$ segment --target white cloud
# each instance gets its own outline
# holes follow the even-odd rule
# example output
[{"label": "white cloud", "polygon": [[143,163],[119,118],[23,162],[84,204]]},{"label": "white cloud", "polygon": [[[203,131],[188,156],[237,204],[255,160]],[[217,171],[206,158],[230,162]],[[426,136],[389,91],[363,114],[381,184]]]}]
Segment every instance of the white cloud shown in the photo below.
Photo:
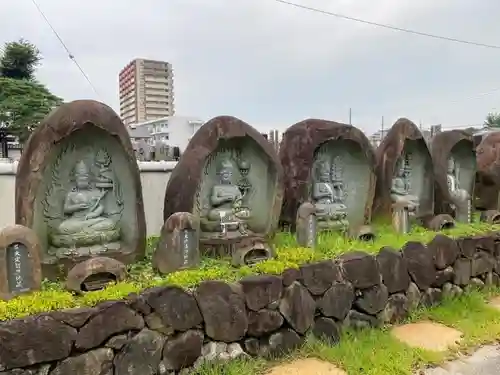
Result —
[{"label": "white cloud", "polygon": [[[288,125],[308,117],[326,118],[338,121],[348,121],[349,106],[353,109],[353,122],[368,131],[376,131],[383,115],[388,125],[399,116],[406,116],[417,122],[446,124],[480,123],[488,111],[499,106],[500,93],[457,103],[451,102],[500,87],[500,51],[450,43],[396,32],[299,9],[270,0],[168,0],[106,0],[79,2],[56,0],[37,0],[40,6],[98,89],[101,100],[117,108],[117,74],[126,63],[136,57],[163,59],[174,64],[177,111],[181,114],[201,116],[207,118],[222,114],[234,115],[263,129],[273,125],[283,129]],[[296,0],[302,4],[382,23],[492,44],[500,31],[496,16],[500,10],[499,1],[472,2],[468,0],[380,0],[376,2],[371,0]],[[0,34],[8,41],[23,36],[39,46],[45,58],[39,77],[57,94],[68,100],[96,96],[30,1],[3,0],[0,16]]]}]

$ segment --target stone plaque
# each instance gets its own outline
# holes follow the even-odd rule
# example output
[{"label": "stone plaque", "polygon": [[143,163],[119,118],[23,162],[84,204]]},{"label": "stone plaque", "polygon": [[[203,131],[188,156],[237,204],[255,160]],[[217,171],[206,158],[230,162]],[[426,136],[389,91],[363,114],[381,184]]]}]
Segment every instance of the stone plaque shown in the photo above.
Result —
[{"label": "stone plaque", "polygon": [[153,255],[153,265],[160,273],[167,274],[181,269],[190,268],[198,266],[200,260],[199,241],[199,220],[193,215],[187,212],[179,212],[170,216],[165,222],[161,231],[160,240],[156,249]]},{"label": "stone plaque", "polygon": [[3,228],[0,232],[0,297],[6,298],[30,291],[39,289],[41,284],[41,271],[40,258],[41,248],[36,234],[31,229],[18,225]]},{"label": "stone plaque", "polygon": [[194,262],[197,262],[199,249],[199,243],[198,236],[196,230],[192,229],[184,229],[180,231],[179,242],[179,247],[182,252],[182,267],[188,266]]},{"label": "stone plaque", "polygon": [[312,203],[306,202],[301,205],[297,211],[296,230],[297,241],[300,246],[314,248],[317,242],[317,218],[315,214],[316,209]]},{"label": "stone plaque", "polygon": [[7,274],[9,293],[21,293],[29,291],[32,284],[32,277],[31,266],[27,247],[24,243],[16,242],[7,246],[6,252],[7,266]]},{"label": "stone plaque", "polygon": [[317,225],[316,216],[311,214],[308,218],[307,223],[307,237],[306,242],[308,247],[314,248],[316,244],[317,236]]},{"label": "stone plaque", "polygon": [[405,234],[410,232],[411,228],[411,224],[409,212],[406,207],[400,206],[394,206],[392,213],[392,224],[395,231],[399,233]]}]

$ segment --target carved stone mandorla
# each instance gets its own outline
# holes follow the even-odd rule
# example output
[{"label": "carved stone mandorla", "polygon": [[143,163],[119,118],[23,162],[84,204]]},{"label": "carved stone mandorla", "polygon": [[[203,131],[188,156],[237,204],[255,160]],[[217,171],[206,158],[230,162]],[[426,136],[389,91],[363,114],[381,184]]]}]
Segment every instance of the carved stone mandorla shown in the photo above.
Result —
[{"label": "carved stone mandorla", "polygon": [[323,230],[334,230],[332,231],[346,230],[349,225],[347,218],[347,208],[345,205],[345,193],[341,176],[340,161],[337,156],[331,164],[326,160],[318,160],[315,164],[314,176],[312,184],[312,200],[316,209],[316,213],[318,229]]},{"label": "carved stone mandorla", "polygon": [[[60,168],[62,158],[68,155],[69,148],[61,151],[55,164],[52,177],[52,185],[44,202],[44,212],[48,227],[50,246],[49,253],[57,257],[80,255],[97,254],[112,249],[117,249],[121,246],[118,242],[121,236],[119,223],[123,206],[120,187],[115,182],[111,166],[111,160],[106,151],[101,150],[94,154],[90,154],[77,161],[73,168],[73,180],[68,184],[61,180]],[[96,177],[92,178],[91,166],[96,167]]]},{"label": "carved stone mandorla", "polygon": [[248,177],[250,170],[251,166],[249,162],[241,158],[238,162],[238,166],[240,174],[240,178],[237,183],[238,188],[239,188],[242,195],[242,200],[244,205],[248,207],[249,201],[249,197],[252,191],[253,187]]},{"label": "carved stone mandorla", "polygon": [[101,149],[96,155],[95,163],[99,170],[98,175],[96,179],[96,187],[103,189],[108,189],[113,187],[113,173],[110,167],[111,162],[111,158],[109,157],[108,153]]}]

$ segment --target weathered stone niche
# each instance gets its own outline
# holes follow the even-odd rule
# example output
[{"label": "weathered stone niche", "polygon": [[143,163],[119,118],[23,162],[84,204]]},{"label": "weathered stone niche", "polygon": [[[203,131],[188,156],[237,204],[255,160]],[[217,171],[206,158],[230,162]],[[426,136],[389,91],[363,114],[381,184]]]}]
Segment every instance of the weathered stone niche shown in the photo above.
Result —
[{"label": "weathered stone niche", "polygon": [[[282,185],[283,171],[273,147],[258,131],[239,119],[227,116],[221,116],[213,119],[202,126],[192,138],[171,176],[166,189],[164,208],[164,221],[177,212],[188,212],[200,219],[200,234],[201,250],[210,253],[214,251],[232,255],[245,263],[252,262],[244,257],[252,253],[259,259],[259,250],[265,258],[270,255],[267,246],[261,246],[267,236],[273,233],[277,226],[282,200]],[[241,250],[243,254],[236,255]]]},{"label": "weathered stone niche", "polygon": [[477,177],[475,190],[476,198],[476,208],[483,210],[500,210],[499,202],[500,184],[500,132],[494,132],[483,136],[475,136],[477,166]]},{"label": "weathered stone niche", "polygon": [[19,164],[16,180],[16,223],[32,228],[41,240],[43,275],[50,278],[58,277],[61,269],[65,272],[77,263],[98,255],[116,259],[125,263],[130,263],[143,256],[145,248],[145,219],[139,170],[126,128],[113,110],[104,104],[89,100],[80,100],[62,105],[51,113],[33,133],[27,143]]},{"label": "weathered stone niche", "polygon": [[348,225],[352,228],[358,228],[363,225],[370,223],[372,207],[376,181],[374,152],[369,141],[362,131],[353,126],[324,120],[309,119],[291,126],[284,132],[279,154],[282,165],[286,172],[284,182],[285,191],[283,208],[281,215],[281,224],[294,229],[297,211],[301,204],[312,201],[313,180],[317,178],[322,169],[333,179],[342,185],[341,189],[342,199],[346,209]]},{"label": "weathered stone niche", "polygon": [[419,203],[415,215],[420,218],[432,218],[434,214],[434,173],[432,159],[424,137],[416,125],[408,119],[400,118],[391,128],[375,152],[377,168],[377,181],[374,205],[374,217],[390,220],[393,210],[392,191],[393,180],[398,173],[400,169],[404,169],[405,179],[408,183],[407,192],[418,199]]},{"label": "weathered stone niche", "polygon": [[[474,143],[472,136],[467,132],[460,130],[452,130],[439,133],[433,137],[430,148],[434,166],[435,184],[435,214],[448,214],[454,217],[458,221],[465,222],[470,222],[470,215],[472,211],[476,172],[476,159]],[[465,190],[464,197],[455,197],[452,190],[457,191]],[[467,209],[469,209],[469,217],[467,221]]]}]

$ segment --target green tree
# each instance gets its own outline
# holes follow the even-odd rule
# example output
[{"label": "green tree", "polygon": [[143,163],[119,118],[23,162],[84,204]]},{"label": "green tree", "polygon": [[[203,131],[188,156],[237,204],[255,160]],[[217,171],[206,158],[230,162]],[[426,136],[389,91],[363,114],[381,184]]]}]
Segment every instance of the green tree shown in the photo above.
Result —
[{"label": "green tree", "polygon": [[24,143],[31,133],[45,116],[54,108],[62,104],[62,100],[53,94],[42,84],[37,81],[35,76],[36,68],[41,61],[41,54],[34,45],[24,40],[6,43],[0,53],[0,126],[8,128],[11,134],[17,136],[20,142]]},{"label": "green tree", "polygon": [[492,112],[488,114],[484,122],[484,126],[490,128],[500,128],[500,113],[494,113]]},{"label": "green tree", "polygon": [[17,136],[20,142],[24,143],[28,138],[31,133],[45,116],[55,107],[62,104],[62,100],[53,94],[42,84],[35,81],[25,80],[18,80],[4,77],[0,77],[0,124],[7,127],[13,136]]},{"label": "green tree", "polygon": [[36,46],[23,39],[18,40],[20,41],[5,43],[3,51],[0,57],[0,76],[16,79],[21,79],[34,80],[35,76],[34,75],[37,67],[41,61],[40,51],[36,47]]}]

